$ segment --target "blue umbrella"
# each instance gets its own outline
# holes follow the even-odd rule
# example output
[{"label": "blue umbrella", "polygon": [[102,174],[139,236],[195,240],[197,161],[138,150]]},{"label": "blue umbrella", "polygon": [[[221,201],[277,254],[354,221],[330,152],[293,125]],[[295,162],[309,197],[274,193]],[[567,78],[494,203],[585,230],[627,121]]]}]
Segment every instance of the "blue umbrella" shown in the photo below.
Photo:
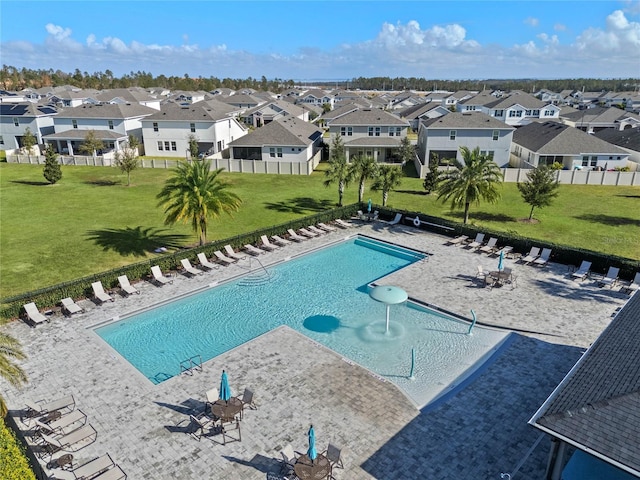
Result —
[{"label": "blue umbrella", "polygon": [[228,401],[231,397],[231,392],[226,372],[223,369],[221,380],[219,392],[219,395],[221,400]]},{"label": "blue umbrella", "polygon": [[500,254],[499,258],[498,269],[499,271],[503,271],[504,269],[504,264],[503,266],[504,258],[504,251],[501,251]]},{"label": "blue umbrella", "polygon": [[367,209],[368,213],[371,213],[372,207],[372,202],[370,198],[368,201],[368,205]]},{"label": "blue umbrella", "polygon": [[316,459],[317,455],[317,453],[315,445],[315,434],[313,426],[311,424],[308,434],[309,447],[307,451],[307,455],[312,461]]}]

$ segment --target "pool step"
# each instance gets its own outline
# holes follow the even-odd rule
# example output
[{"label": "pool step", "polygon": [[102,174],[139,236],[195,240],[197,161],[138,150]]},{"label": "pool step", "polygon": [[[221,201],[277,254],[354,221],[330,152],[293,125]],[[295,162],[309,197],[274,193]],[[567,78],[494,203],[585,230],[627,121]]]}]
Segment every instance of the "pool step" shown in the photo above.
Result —
[{"label": "pool step", "polygon": [[240,280],[239,283],[240,286],[259,286],[267,284],[272,278],[271,274],[263,270],[249,275]]}]

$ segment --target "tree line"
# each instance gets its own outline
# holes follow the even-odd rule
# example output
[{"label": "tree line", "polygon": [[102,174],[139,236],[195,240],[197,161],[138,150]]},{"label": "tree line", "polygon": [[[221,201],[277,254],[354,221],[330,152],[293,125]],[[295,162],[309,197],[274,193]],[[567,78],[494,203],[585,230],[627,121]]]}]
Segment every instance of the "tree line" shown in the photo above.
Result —
[{"label": "tree line", "polygon": [[[159,87],[175,90],[197,91],[195,90],[212,91],[218,88],[229,88],[235,90],[246,88],[277,93],[293,88],[300,83],[290,79],[275,78],[271,79],[250,77],[246,78],[191,77],[186,73],[182,76],[155,75],[145,71],[131,72],[117,78],[110,69],[91,73],[77,69],[73,72],[64,72],[58,69],[30,69],[4,65],[0,71],[0,84],[4,90],[18,91],[27,88],[36,88],[70,85],[85,89],[106,89],[136,87],[148,88]],[[521,90],[531,93],[544,88],[558,93],[563,90],[608,91],[637,91],[640,87],[640,78],[608,79],[584,78],[547,80],[531,79],[442,80],[413,77],[357,77],[348,80],[325,82],[313,82],[315,85],[329,89],[337,88],[388,91],[414,90],[423,91],[444,90],[448,91],[471,90]]]}]

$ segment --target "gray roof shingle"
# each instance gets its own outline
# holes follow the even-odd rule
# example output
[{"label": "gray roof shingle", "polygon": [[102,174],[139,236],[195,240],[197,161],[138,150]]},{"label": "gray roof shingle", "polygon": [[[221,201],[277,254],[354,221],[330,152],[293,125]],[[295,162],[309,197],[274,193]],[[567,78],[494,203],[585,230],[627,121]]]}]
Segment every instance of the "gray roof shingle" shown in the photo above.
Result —
[{"label": "gray roof shingle", "polygon": [[284,118],[275,120],[232,142],[228,145],[236,147],[260,147],[265,145],[284,146],[307,146],[313,143],[318,137],[322,135],[322,130],[309,123],[290,116]]},{"label": "gray roof shingle", "polygon": [[119,118],[124,119],[151,115],[157,112],[157,110],[135,103],[137,104],[86,104],[76,107],[70,107],[59,111],[58,118]]},{"label": "gray roof shingle", "polygon": [[331,121],[331,126],[352,126],[359,125],[363,126],[378,125],[409,126],[408,122],[390,113],[384,111],[380,109],[375,108],[373,109],[359,109],[338,117]]},{"label": "gray roof shingle", "polygon": [[455,112],[431,119],[426,119],[422,120],[422,124],[426,127],[432,129],[442,128],[443,129],[457,128],[478,129],[482,129],[515,130],[516,129],[482,112]]}]

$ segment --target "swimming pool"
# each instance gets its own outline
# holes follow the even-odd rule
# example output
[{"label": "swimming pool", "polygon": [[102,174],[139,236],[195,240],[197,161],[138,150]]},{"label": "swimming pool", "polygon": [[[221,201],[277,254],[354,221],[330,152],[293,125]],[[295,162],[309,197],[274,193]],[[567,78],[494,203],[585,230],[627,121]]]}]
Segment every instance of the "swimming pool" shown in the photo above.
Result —
[{"label": "swimming pool", "polygon": [[[442,388],[450,370],[464,370],[482,356],[496,341],[495,332],[476,329],[473,336],[466,336],[468,324],[410,304],[391,306],[390,333],[385,333],[385,306],[372,300],[368,294],[368,284],[425,258],[424,254],[363,237],[358,237],[263,270],[258,267],[250,274],[239,279],[96,329],[97,334],[155,384],[180,373],[180,362],[195,355],[200,355],[206,361],[281,325],[287,325],[378,374],[402,385],[416,403],[421,404],[425,389]],[[406,381],[411,358],[411,348],[415,348],[417,359],[415,373],[419,381]],[[452,382],[459,375],[454,372]]]}]

